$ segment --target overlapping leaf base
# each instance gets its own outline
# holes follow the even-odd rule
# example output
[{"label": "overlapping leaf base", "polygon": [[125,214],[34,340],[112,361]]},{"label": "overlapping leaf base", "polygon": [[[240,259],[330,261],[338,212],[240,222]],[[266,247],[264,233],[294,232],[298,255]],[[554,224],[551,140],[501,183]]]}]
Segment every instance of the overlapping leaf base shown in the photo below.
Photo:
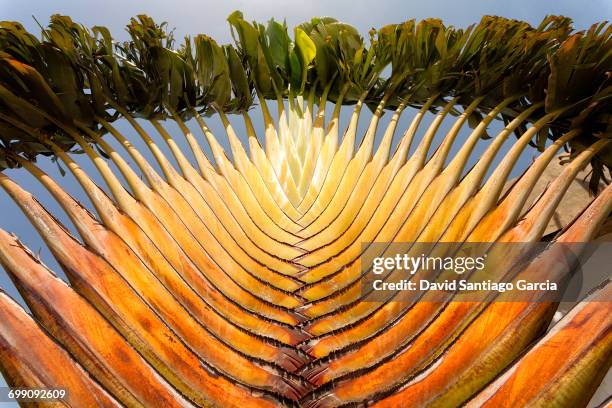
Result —
[{"label": "overlapping leaf base", "polygon": [[[548,302],[464,302],[447,297],[398,303],[390,293],[384,301],[371,301],[373,293],[361,290],[360,256],[367,242],[538,242],[570,183],[608,141],[603,138],[575,157],[533,205],[526,201],[539,176],[577,131],[569,131],[548,147],[507,191],[503,191],[510,172],[528,143],[553,116],[547,115],[524,132],[497,166],[492,165],[503,144],[538,106],[526,110],[490,140],[481,139],[488,125],[511,100],[504,101],[479,122],[464,141],[455,141],[479,99],[466,108],[443,138],[436,138],[440,125],[455,105],[452,99],[430,121],[423,120],[429,104],[416,113],[406,130],[396,126],[405,106],[398,107],[385,130],[378,127],[380,112],[376,111],[360,145],[355,146],[361,104],[357,103],[347,129],[340,138],[338,114],[326,122],[324,112],[296,97],[289,109],[280,109],[278,124],[266,120],[264,152],[246,114],[249,150],[242,145],[226,117],[222,115],[234,161],[230,161],[202,117],[196,117],[202,133],[194,136],[180,119],[176,119],[198,163],[194,168],[161,122],[151,121],[159,135],[150,135],[128,113],[124,114],[150,149],[163,173],[159,173],[110,123],[100,122],[125,150],[121,154],[85,126],[70,131],[105,180],[113,197],[108,197],[61,148],[47,142],[78,181],[96,209],[97,217],[88,212],[48,175],[20,156],[12,156],[42,183],[66,211],[81,236],[78,242],[33,196],[2,172],[0,183],[29,218],[69,277],[70,287],[59,279],[13,236],[0,230],[0,261],[29,305],[33,318],[5,294],[0,294],[0,367],[11,386],[69,388],[65,406],[198,406],[240,407],[376,405],[384,407],[459,406],[585,406],[611,364],[611,284],[605,283],[542,337],[558,305]],[[596,237],[612,208],[612,187],[606,187],[555,242],[587,242]],[[550,251],[527,267],[554,282],[569,268]],[[126,180],[124,185],[105,160],[82,137],[94,139]],[[477,142],[487,146],[472,168],[465,169]],[[179,168],[175,168],[156,143],[166,142]],[[200,144],[205,139],[213,150],[214,162],[204,155]],[[397,148],[391,152],[393,136],[401,131]],[[457,154],[449,156],[453,142],[461,144]],[[376,133],[382,134],[377,150],[373,148]]]}]

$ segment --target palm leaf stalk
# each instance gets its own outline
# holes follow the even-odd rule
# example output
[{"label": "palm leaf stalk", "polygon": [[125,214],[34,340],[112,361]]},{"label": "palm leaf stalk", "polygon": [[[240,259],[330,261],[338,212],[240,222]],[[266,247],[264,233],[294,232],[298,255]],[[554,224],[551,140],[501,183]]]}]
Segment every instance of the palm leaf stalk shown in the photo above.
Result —
[{"label": "palm leaf stalk", "polygon": [[[606,185],[611,165],[612,27],[605,22],[576,33],[567,17],[546,17],[539,26],[489,15],[465,30],[446,26],[439,20],[408,21],[371,30],[367,41],[352,27],[331,18],[315,18],[293,29],[271,19],[267,25],[247,21],[236,11],[228,19],[235,42],[223,46],[203,34],[177,45],[165,26],[142,14],[128,24],[129,41],[116,42],[104,27],[85,28],[64,16],[54,16],[39,40],[15,22],[0,22],[0,186],[24,212],[70,280],[65,284],[14,236],[0,229],[0,262],[29,308],[29,313],[5,293],[0,293],[0,369],[10,386],[69,388],[69,394],[57,406],[380,406],[586,406],[610,367],[612,352],[609,279],[547,331],[559,304],[535,295],[519,303],[499,293],[474,302],[452,293],[378,294],[363,288],[371,271],[360,263],[366,250],[375,249],[380,257],[393,255],[392,243],[410,243],[407,253],[449,254],[444,243],[487,243],[487,255],[496,260],[496,276],[535,277],[563,284],[576,265],[564,261],[558,246],[550,245],[509,276],[526,250],[503,251],[496,244],[551,242],[576,245],[579,254],[598,237],[612,210],[612,187]],[[595,197],[572,223],[544,238],[546,227],[579,173],[590,165],[590,187]],[[8,173],[27,172],[39,181],[64,211],[80,236],[74,236]],[[92,203],[94,215],[35,163],[40,154],[62,162]],[[568,163],[534,203],[528,201],[537,181],[563,148],[568,151]],[[530,144],[541,152],[518,179],[509,184],[510,175]],[[74,159],[81,152],[97,174],[88,174]],[[138,141],[121,132],[114,122],[125,119]],[[210,117],[217,116],[225,135],[215,134]],[[358,126],[369,108],[371,115],[363,135]],[[442,282],[448,275],[422,271],[433,281]],[[501,118],[504,127],[490,136],[490,125]],[[248,111],[257,103],[262,110],[260,122]],[[242,144],[237,125],[244,125],[248,147]],[[341,112],[349,114],[346,129],[341,129]],[[413,112],[404,130],[401,119]],[[99,176],[107,190],[92,181]],[[394,270],[384,281],[401,276]],[[151,155],[137,150],[141,142]],[[179,146],[183,137],[189,152]]]}]

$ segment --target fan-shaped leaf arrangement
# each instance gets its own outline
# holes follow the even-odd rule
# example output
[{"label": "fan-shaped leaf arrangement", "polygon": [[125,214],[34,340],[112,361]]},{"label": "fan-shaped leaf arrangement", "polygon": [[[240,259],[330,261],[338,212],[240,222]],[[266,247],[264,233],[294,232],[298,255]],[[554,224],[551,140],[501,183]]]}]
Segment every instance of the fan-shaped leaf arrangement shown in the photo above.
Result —
[{"label": "fan-shaped leaf arrangement", "polygon": [[[581,406],[587,403],[611,364],[611,285],[605,282],[544,335],[558,304],[550,301],[462,301],[450,293],[440,299],[427,292],[420,301],[397,301],[393,292],[378,300],[362,286],[365,276],[359,261],[368,243],[533,242],[541,240],[545,228],[579,170],[592,164],[591,188],[596,192],[610,167],[611,25],[599,23],[586,32],[574,32],[567,18],[548,17],[538,26],[491,16],[464,30],[444,26],[439,20],[410,21],[373,30],[366,42],[353,27],[329,18],[318,18],[294,28],[293,35],[279,22],[248,23],[238,11],[228,18],[236,44],[222,46],[202,34],[176,47],[166,28],[141,15],[127,26],[131,40],[118,44],[102,26],[90,30],[56,15],[39,41],[16,23],[0,24],[0,167],[22,167],[40,181],[67,214],[81,237],[77,239],[7,172],[0,173],[0,184],[33,224],[69,278],[70,286],[58,278],[12,235],[0,230],[0,262],[28,304],[31,316],[6,295],[0,294],[0,369],[11,386],[68,388],[69,393],[59,406],[103,406],[291,406],[318,407],[375,405],[384,407],[457,406]],[[595,238],[612,209],[612,188],[604,187],[576,220],[553,238],[558,243],[585,243]],[[51,155],[70,171],[96,209],[94,216],[33,162],[38,154]],[[570,148],[569,163],[532,206],[527,198],[541,174],[564,146]],[[571,266],[558,260],[552,246],[518,273],[535,272],[552,281],[560,280]],[[504,189],[512,169],[530,143],[542,152],[508,190]],[[157,163],[152,163],[112,123],[119,118],[127,120]],[[78,152],[90,159],[108,187],[109,197],[73,159]],[[220,116],[232,160],[207,123],[209,114]],[[360,135],[358,123],[366,105],[372,112],[366,132]],[[244,146],[234,126],[242,120],[249,146]],[[500,117],[506,125],[489,135],[488,126]],[[253,121],[250,106],[261,105],[262,121]],[[340,125],[341,110],[352,112],[345,130]],[[182,151],[176,140],[184,137],[191,152]],[[168,129],[166,120],[178,123],[179,135]],[[199,130],[193,133],[185,122],[193,117]],[[402,114],[412,116],[405,129],[399,125]],[[515,262],[515,254],[507,253],[503,265]],[[505,154],[501,146],[517,136]],[[202,153],[206,141],[214,157]],[[447,132],[440,125],[453,121]],[[392,118],[381,122],[385,110]]]}]

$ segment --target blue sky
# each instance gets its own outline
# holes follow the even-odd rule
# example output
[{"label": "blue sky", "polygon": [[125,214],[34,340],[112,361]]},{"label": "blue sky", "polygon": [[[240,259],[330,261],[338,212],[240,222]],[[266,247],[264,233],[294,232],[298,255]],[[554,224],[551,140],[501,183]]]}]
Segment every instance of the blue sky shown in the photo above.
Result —
[{"label": "blue sky", "polygon": [[465,26],[478,21],[483,14],[494,14],[538,23],[546,14],[563,14],[573,18],[577,28],[585,28],[593,22],[612,18],[612,2],[604,0],[593,0],[586,2],[571,0],[518,0],[508,1],[474,0],[455,1],[441,0],[416,1],[412,0],[313,0],[309,1],[247,0],[204,1],[200,0],[146,1],[107,0],[103,1],[71,0],[37,1],[27,0],[0,0],[0,20],[18,20],[31,29],[35,29],[34,16],[43,24],[54,13],[68,14],[81,23],[88,25],[107,25],[115,35],[119,36],[131,16],[145,13],[176,28],[177,37],[187,34],[205,33],[221,41],[229,41],[229,31],[225,20],[228,14],[237,9],[242,10],[247,18],[264,21],[270,18],[285,19],[291,25],[302,22],[313,16],[332,16],[354,25],[365,33],[369,28],[413,18],[439,17],[449,24]]},{"label": "blue sky", "polygon": [[[271,17],[280,20],[286,19],[290,27],[316,16],[332,16],[354,25],[364,34],[371,28],[412,18],[440,17],[447,24],[463,27],[476,22],[484,15],[491,14],[525,20],[535,25],[547,14],[562,14],[573,18],[576,28],[583,29],[595,22],[612,18],[612,0],[593,0],[586,2],[567,0],[523,0],[503,1],[481,0],[456,1],[438,0],[417,1],[409,0],[347,0],[281,1],[265,0],[261,1],[229,0],[216,2],[196,0],[148,1],[108,0],[101,1],[77,0],[34,1],[29,0],[0,0],[0,20],[20,21],[30,32],[39,33],[34,17],[45,26],[51,14],[57,13],[70,15],[74,20],[88,26],[97,25],[107,26],[118,40],[126,38],[124,28],[130,17],[142,13],[149,14],[158,21],[167,21],[179,39],[186,35],[205,33],[223,43],[231,40],[226,18],[234,9],[242,10],[248,20],[265,21]],[[40,252],[42,259],[56,270],[56,265],[29,223],[4,192],[0,190],[0,228],[16,233],[33,251]],[[37,195],[53,214],[69,225],[61,210],[38,184],[22,171],[10,171],[9,176],[18,177],[22,186]],[[68,175],[61,182],[69,192],[86,202],[73,179]],[[14,288],[0,266],[0,286],[12,295],[17,296]],[[39,165],[54,176],[61,179],[55,165],[46,160],[41,160]],[[79,160],[92,177],[97,174],[85,160]],[[118,124],[129,136],[132,131],[124,124]],[[0,403],[2,407],[11,405]]]}]

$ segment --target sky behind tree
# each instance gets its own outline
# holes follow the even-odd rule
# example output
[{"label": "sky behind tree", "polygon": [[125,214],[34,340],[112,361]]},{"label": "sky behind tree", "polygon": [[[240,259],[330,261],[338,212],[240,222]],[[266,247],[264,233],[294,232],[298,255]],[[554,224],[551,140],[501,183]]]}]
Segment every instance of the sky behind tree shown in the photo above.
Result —
[{"label": "sky behind tree", "polygon": [[509,1],[473,0],[459,1],[437,0],[420,1],[408,0],[316,0],[297,2],[277,0],[226,0],[222,1],[180,0],[159,2],[153,1],[143,1],[109,0],[98,2],[75,0],[36,1],[32,0],[0,0],[0,20],[13,20],[21,22],[27,29],[37,31],[37,26],[33,16],[44,26],[51,15],[57,13],[70,15],[76,21],[88,26],[97,25],[106,25],[118,39],[125,37],[124,28],[130,17],[144,12],[158,21],[167,21],[170,27],[175,28],[176,38],[203,33],[211,36],[221,43],[230,41],[229,28],[225,18],[236,9],[243,11],[247,20],[267,21],[271,17],[281,21],[285,19],[291,27],[315,16],[331,16],[353,25],[365,34],[370,28],[414,18],[439,17],[447,24],[464,27],[477,22],[482,15],[493,14],[526,21],[536,25],[547,14],[561,14],[573,18],[576,28],[585,29],[594,22],[612,18],[612,2],[605,0],[594,0],[587,2],[572,0],[517,0]]}]

